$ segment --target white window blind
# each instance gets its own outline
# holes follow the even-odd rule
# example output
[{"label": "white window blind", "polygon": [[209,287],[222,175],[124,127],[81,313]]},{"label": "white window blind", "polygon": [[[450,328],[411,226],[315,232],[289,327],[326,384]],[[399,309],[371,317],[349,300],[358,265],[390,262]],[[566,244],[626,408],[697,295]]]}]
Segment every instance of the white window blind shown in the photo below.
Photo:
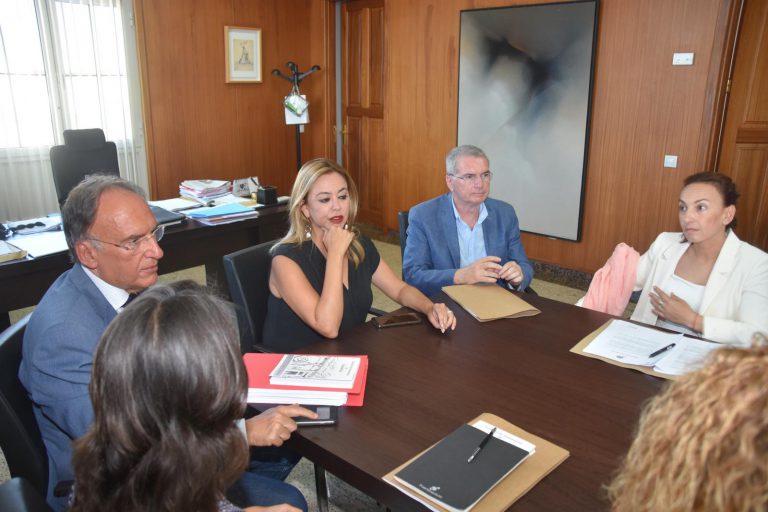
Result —
[{"label": "white window blind", "polygon": [[[57,209],[48,156],[50,146],[63,143],[63,129],[103,128],[107,139],[117,143],[122,175],[146,188],[146,165],[144,160],[137,76],[127,71],[137,69],[130,5],[122,6],[120,0],[0,0],[0,174],[0,180],[17,189],[0,194],[0,219],[40,215]],[[21,189],[24,194],[39,196],[26,198],[33,208],[21,203],[15,208],[1,203],[14,202],[13,197],[2,197],[10,192],[18,196]]]}]

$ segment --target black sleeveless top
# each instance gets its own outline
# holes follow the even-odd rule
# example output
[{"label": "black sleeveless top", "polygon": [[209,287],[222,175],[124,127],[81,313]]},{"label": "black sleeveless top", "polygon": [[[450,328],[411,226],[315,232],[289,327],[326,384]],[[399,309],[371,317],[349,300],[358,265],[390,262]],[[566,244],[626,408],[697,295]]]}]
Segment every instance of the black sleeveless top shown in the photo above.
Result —
[{"label": "black sleeveless top", "polygon": [[[359,239],[365,251],[365,256],[356,269],[352,262],[348,260],[348,273],[349,289],[343,288],[343,314],[339,332],[341,334],[365,321],[373,300],[371,288],[372,277],[379,265],[380,256],[370,239],[361,235]],[[263,343],[269,348],[277,352],[292,352],[324,338],[305,323],[287,304],[283,299],[279,299],[270,293],[263,335]],[[301,268],[312,287],[321,295],[325,275],[326,259],[312,241],[308,241],[300,245],[287,244],[278,246],[275,250],[274,256],[282,255],[291,259]]]}]

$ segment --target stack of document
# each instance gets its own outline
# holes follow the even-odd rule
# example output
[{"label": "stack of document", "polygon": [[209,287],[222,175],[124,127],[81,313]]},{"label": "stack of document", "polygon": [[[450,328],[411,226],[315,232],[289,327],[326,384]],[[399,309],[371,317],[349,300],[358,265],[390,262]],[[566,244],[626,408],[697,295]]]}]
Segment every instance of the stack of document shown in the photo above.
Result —
[{"label": "stack of document", "polygon": [[505,510],[566,459],[569,455],[568,451],[542,438],[525,431],[495,415],[486,413],[463,425],[423,452],[385,475],[383,480],[435,511],[492,511]]},{"label": "stack of document", "polygon": [[180,195],[183,196],[205,201],[229,194],[231,191],[231,185],[229,181],[219,180],[184,180],[179,187]]},{"label": "stack of document", "polygon": [[464,424],[418,457],[395,475],[395,479],[413,491],[435,501],[450,511],[465,511],[470,509],[501,480],[521,463],[535,452],[535,445],[517,436],[501,430],[486,422],[478,422],[473,425]]},{"label": "stack of document", "polygon": [[248,353],[243,358],[248,374],[249,383],[248,396],[248,403],[324,405],[340,405],[359,406],[363,404],[368,365],[368,356],[337,356]]},{"label": "stack of document", "polygon": [[0,262],[10,261],[12,260],[25,258],[27,254],[26,251],[4,241],[0,240]]},{"label": "stack of document", "polygon": [[701,367],[710,353],[724,345],[705,340],[687,337],[678,333],[669,333],[652,328],[620,320],[613,320],[586,344],[584,339],[571,351],[610,362],[615,362],[621,366],[634,368],[658,376],[677,376],[693,371]]},{"label": "stack of document", "polygon": [[248,207],[238,203],[231,203],[218,206],[197,208],[186,212],[187,216],[207,225],[214,225],[234,222],[258,216],[258,212],[252,207]]}]

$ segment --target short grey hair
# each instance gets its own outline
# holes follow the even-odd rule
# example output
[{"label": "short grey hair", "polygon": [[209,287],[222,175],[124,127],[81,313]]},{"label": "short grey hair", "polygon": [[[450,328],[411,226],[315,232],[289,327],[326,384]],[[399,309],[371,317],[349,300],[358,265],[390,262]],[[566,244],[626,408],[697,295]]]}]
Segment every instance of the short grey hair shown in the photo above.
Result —
[{"label": "short grey hair", "polygon": [[136,185],[115,175],[107,174],[93,174],[85,177],[68,195],[62,209],[62,225],[72,261],[79,262],[75,249],[75,243],[87,239],[88,233],[95,220],[101,195],[108,189],[122,189],[140,196],[143,200],[147,198],[144,191]]},{"label": "short grey hair", "polygon": [[446,156],[446,174],[451,175],[455,175],[456,173],[457,160],[461,157],[467,157],[465,156],[482,158],[489,163],[489,159],[483,150],[473,145],[461,145],[452,149]]}]

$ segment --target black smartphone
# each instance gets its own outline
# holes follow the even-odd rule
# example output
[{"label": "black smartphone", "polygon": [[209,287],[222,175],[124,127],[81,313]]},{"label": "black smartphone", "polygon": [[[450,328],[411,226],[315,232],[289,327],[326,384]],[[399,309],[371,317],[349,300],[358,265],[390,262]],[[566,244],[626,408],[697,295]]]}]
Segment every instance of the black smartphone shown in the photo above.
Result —
[{"label": "black smartphone", "polygon": [[384,315],[378,317],[374,317],[372,321],[377,328],[383,328],[420,323],[421,319],[419,315],[411,312],[399,313]]},{"label": "black smartphone", "polygon": [[338,417],[338,406],[308,405],[303,405],[303,407],[313,410],[318,414],[318,418],[314,419],[299,416],[292,418],[298,426],[312,426],[333,425],[337,423]]}]

